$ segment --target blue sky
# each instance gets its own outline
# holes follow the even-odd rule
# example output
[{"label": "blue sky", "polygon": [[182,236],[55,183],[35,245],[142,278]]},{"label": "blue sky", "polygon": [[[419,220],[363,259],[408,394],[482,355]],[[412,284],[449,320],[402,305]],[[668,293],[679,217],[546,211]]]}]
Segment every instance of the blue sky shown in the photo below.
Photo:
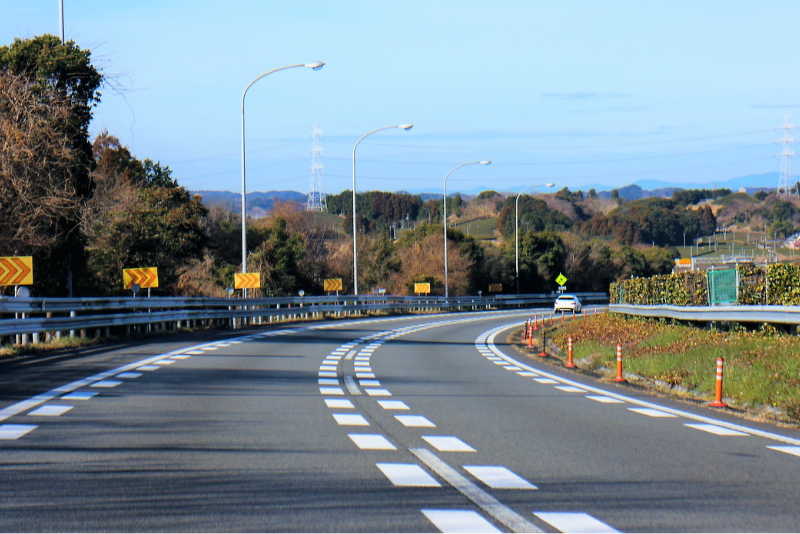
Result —
[{"label": "blue sky", "polygon": [[[794,39],[800,19],[800,1],[687,1],[435,1],[168,1],[107,2],[65,0],[66,37],[91,50],[98,64],[123,90],[105,89],[93,123],[93,135],[106,128],[141,158],[157,159],[171,167],[179,182],[191,189],[240,190],[240,94],[252,79],[276,67],[319,60],[327,63],[323,70],[294,69],[276,73],[256,82],[247,95],[248,191],[309,190],[312,125],[318,122],[322,131],[324,190],[334,193],[351,188],[351,147],[360,136],[379,127],[413,122],[411,131],[389,130],[370,137],[358,146],[358,190],[440,190],[446,171],[465,161],[492,159],[493,165],[465,167],[450,177],[447,190],[516,189],[551,181],[575,190],[598,184],[619,187],[641,180],[658,180],[691,186],[743,176],[778,171],[782,117],[800,110],[800,71]],[[58,0],[1,0],[0,43],[58,31]]]}]

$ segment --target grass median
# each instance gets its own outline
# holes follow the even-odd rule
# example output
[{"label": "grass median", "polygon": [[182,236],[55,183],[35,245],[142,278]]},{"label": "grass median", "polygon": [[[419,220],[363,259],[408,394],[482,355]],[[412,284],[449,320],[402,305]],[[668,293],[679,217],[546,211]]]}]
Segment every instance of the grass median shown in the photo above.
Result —
[{"label": "grass median", "polygon": [[783,334],[768,327],[761,331],[746,331],[741,328],[728,331],[709,330],[665,320],[639,318],[614,314],[604,314],[560,325],[552,334],[552,343],[566,356],[568,337],[572,336],[574,359],[581,369],[612,376],[616,367],[616,344],[622,345],[624,373],[633,375],[633,381],[652,386],[675,395],[698,400],[712,400],[714,396],[716,361],[719,356],[725,358],[723,395],[733,407],[756,412],[769,418],[796,423],[800,422],[800,337]]}]

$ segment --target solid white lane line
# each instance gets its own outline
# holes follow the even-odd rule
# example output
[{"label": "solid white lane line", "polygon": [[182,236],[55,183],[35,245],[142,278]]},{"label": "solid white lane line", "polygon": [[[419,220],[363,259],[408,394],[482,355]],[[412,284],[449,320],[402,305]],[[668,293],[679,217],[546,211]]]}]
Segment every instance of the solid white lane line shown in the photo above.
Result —
[{"label": "solid white lane line", "polygon": [[113,388],[123,383],[121,381],[103,380],[94,383],[90,385],[90,387],[101,388]]},{"label": "solid white lane line", "polygon": [[507,527],[513,532],[544,532],[533,524],[517,513],[494,498],[440,459],[430,451],[424,448],[408,449],[426,466],[496,520]]},{"label": "solid white lane line", "polygon": [[45,405],[29,413],[28,416],[59,416],[65,413],[73,408],[73,406],[59,405]]},{"label": "solid white lane line", "polygon": [[555,380],[547,378],[534,378],[533,381],[534,381],[541,384],[558,384],[559,382]]},{"label": "solid white lane line", "polygon": [[350,400],[344,399],[325,399],[325,402],[328,408],[354,408],[354,406]]},{"label": "solid white lane line", "polygon": [[437,426],[425,417],[418,415],[396,415],[395,418],[406,427],[427,427],[429,428]]},{"label": "solid white lane line", "polygon": [[90,399],[99,393],[95,391],[79,391],[75,392],[69,394],[62,397],[62,399],[67,400],[86,400]]},{"label": "solid white lane line", "polygon": [[379,380],[369,379],[361,379],[359,382],[362,387],[376,387],[381,385]]},{"label": "solid white lane line", "polygon": [[441,484],[428,474],[419,466],[415,464],[383,463],[377,463],[376,465],[395,486],[416,487],[441,487]]},{"label": "solid white lane line", "polygon": [[160,369],[162,367],[155,365],[142,365],[144,366],[137,367],[136,370],[139,371],[152,371]]},{"label": "solid white lane line", "polygon": [[26,425],[8,424],[0,425],[0,440],[15,440],[37,428],[38,425]]},{"label": "solid white lane line", "polygon": [[586,391],[587,390],[572,386],[557,386],[554,388],[565,392],[578,393],[586,393]]},{"label": "solid white lane line", "polygon": [[383,436],[379,434],[350,434],[348,435],[355,444],[362,450],[396,450],[396,447]]},{"label": "solid white lane line", "polygon": [[375,378],[375,375],[372,373],[368,373],[356,372],[356,377],[360,379],[363,378]]},{"label": "solid white lane line", "polygon": [[319,377],[332,378],[337,377],[337,373],[332,371],[320,371],[318,374]]},{"label": "solid white lane line", "polygon": [[339,425],[344,426],[369,426],[368,421],[362,416],[358,414],[332,414],[333,417]]},{"label": "solid white lane line", "polygon": [[409,408],[403,401],[393,400],[379,400],[378,403],[383,409],[388,410],[409,410]]},{"label": "solid white lane line", "polygon": [[611,397],[607,396],[595,395],[587,395],[586,398],[599,402],[604,403],[624,403],[624,401]]},{"label": "solid white lane line", "polygon": [[423,509],[422,512],[442,533],[497,533],[501,532],[482,516],[476,512],[471,510],[441,510]]},{"label": "solid white lane line", "polygon": [[717,435],[726,436],[749,436],[749,434],[742,432],[710,424],[692,424],[686,423],[685,426],[693,428]]},{"label": "solid white lane line", "polygon": [[337,387],[320,387],[319,390],[320,390],[320,394],[325,395],[344,395],[344,393],[342,389]]},{"label": "solid white lane line", "polygon": [[663,418],[673,418],[678,416],[671,414],[658,410],[651,409],[647,408],[628,408],[630,411],[646,415],[650,417]]},{"label": "solid white lane line", "polygon": [[117,378],[130,379],[134,379],[139,377],[142,376],[142,373],[129,372],[125,372],[117,375],[116,376]]},{"label": "solid white lane line", "polygon": [[800,456],[800,446],[767,446],[767,448],[778,451],[797,456]]},{"label": "solid white lane line", "polygon": [[582,513],[540,512],[533,512],[537,517],[549,524],[561,532],[574,534],[587,533],[610,534],[619,532],[588,514]]},{"label": "solid white lane line", "polygon": [[453,436],[421,436],[423,440],[424,440],[441,452],[477,452],[474,448],[458,438]]},{"label": "solid white lane line", "polygon": [[365,392],[370,396],[390,396],[392,395],[390,391],[386,389],[377,389],[365,388]]},{"label": "solid white lane line", "polygon": [[469,466],[465,465],[464,469],[492,489],[513,489],[536,490],[537,487],[508,469],[501,466]]},{"label": "solid white lane line", "polygon": [[318,384],[321,385],[338,385],[339,383],[338,379],[328,378],[319,378],[318,380]]},{"label": "solid white lane line", "polygon": [[356,384],[352,376],[346,375],[344,378],[345,385],[351,395],[361,395],[362,393]]},{"label": "solid white lane line", "polygon": [[356,351],[351,351],[349,352],[348,352],[345,358],[345,360],[352,360],[356,353]]}]

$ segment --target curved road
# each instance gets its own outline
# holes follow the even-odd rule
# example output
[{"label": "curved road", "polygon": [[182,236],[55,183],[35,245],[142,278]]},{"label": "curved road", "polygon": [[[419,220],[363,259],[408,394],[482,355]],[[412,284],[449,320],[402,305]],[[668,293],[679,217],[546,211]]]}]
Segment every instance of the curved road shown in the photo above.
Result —
[{"label": "curved road", "polygon": [[651,397],[629,388],[597,383],[526,358],[504,344],[509,332],[535,310],[328,322],[164,338],[136,344],[17,361],[0,365],[0,531],[282,531],[605,532],[670,531],[759,532],[800,531],[800,432],[752,423],[722,413]]}]

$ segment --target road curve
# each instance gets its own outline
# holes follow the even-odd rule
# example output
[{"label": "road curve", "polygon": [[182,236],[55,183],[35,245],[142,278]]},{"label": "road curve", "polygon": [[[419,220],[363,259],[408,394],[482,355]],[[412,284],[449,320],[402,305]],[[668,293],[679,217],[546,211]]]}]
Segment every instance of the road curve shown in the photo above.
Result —
[{"label": "road curve", "polygon": [[596,382],[525,357],[504,344],[507,334],[534,310],[323,322],[232,332],[212,332],[8,363],[0,367],[0,531],[240,531],[647,532],[761,532],[800,531],[800,433],[649,396],[628,388]]}]

